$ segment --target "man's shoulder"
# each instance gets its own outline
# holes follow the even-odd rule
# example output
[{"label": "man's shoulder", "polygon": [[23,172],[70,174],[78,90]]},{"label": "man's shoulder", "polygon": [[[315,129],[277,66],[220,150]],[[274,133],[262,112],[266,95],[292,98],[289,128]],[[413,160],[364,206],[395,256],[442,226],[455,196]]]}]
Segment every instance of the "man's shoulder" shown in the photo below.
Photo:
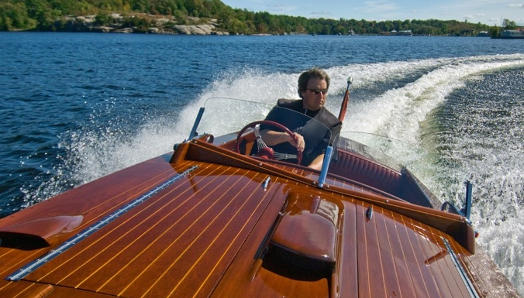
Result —
[{"label": "man's shoulder", "polygon": [[292,109],[296,109],[298,107],[300,110],[302,107],[302,100],[300,99],[290,99],[280,98],[282,99],[278,99],[277,104],[278,106]]},{"label": "man's shoulder", "polygon": [[328,110],[327,108],[323,107],[320,112],[320,116],[324,119],[326,119],[331,125],[335,125],[336,124],[341,123],[341,122],[338,117],[337,117]]}]

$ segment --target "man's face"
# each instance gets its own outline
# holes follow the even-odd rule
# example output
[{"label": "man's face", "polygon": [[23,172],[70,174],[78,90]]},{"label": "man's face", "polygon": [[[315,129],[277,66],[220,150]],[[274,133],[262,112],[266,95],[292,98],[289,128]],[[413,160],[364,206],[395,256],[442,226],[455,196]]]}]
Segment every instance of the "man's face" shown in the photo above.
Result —
[{"label": "man's face", "polygon": [[327,81],[315,78],[311,78],[308,82],[306,90],[302,92],[302,96],[303,100],[304,108],[310,110],[317,110],[323,107],[325,103],[327,96]]}]

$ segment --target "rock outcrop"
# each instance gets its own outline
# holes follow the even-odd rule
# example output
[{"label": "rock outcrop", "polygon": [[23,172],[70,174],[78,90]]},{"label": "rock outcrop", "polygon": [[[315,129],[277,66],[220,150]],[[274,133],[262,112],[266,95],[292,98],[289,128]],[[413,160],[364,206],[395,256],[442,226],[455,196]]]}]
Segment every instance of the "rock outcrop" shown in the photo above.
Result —
[{"label": "rock outcrop", "polygon": [[[229,35],[229,32],[223,31],[217,31],[215,18],[210,20],[205,24],[185,25],[172,25],[175,20],[171,17],[141,16],[150,19],[152,26],[147,28],[128,27],[124,27],[123,23],[124,18],[119,14],[114,13],[109,16],[111,20],[111,24],[103,26],[97,25],[96,20],[96,16],[69,16],[65,18],[65,23],[61,26],[57,25],[57,27],[61,27],[70,32],[98,32],[107,33],[111,32],[116,33],[140,33],[163,34],[205,35]],[[189,21],[194,22],[199,22],[200,20],[196,18],[190,18]]]},{"label": "rock outcrop", "polygon": [[207,25],[175,25],[173,28],[178,32],[181,34],[192,35],[206,35],[211,34],[212,30],[215,26]]},{"label": "rock outcrop", "polygon": [[212,24],[204,24],[200,25],[176,25],[172,28],[180,34],[191,35],[212,35],[210,34],[219,35],[229,35],[229,33],[227,32],[216,31],[216,27]]}]

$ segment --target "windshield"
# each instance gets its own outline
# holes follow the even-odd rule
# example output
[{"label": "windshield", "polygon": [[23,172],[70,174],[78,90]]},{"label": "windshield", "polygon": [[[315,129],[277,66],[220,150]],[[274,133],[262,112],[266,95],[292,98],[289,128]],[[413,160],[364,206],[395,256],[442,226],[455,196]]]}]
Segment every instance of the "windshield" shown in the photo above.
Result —
[{"label": "windshield", "polygon": [[[227,98],[209,98],[205,103],[203,116],[196,130],[197,135],[211,134],[222,143],[236,137],[238,132],[253,122],[265,121],[256,124],[242,132],[243,134],[252,133],[259,137],[256,142],[265,141],[263,145],[257,144],[257,149],[266,144],[275,151],[276,155],[283,154],[290,154],[296,156],[298,150],[291,143],[282,141],[287,138],[286,134],[292,136],[295,132],[304,138],[305,146],[301,164],[307,166],[318,156],[324,153],[328,145],[333,145],[332,131],[314,118],[291,109],[251,101]],[[278,132],[281,139],[278,144],[271,144],[271,140],[266,139],[265,134],[268,130]],[[256,155],[256,150],[252,150],[251,155]],[[292,157],[288,162],[295,162]],[[225,139],[220,137],[226,135]]]},{"label": "windshield", "polygon": [[204,107],[205,110],[196,132],[200,135],[207,134],[211,134],[216,137],[240,131],[246,124],[259,120],[263,120],[273,107],[272,105],[251,101],[238,99],[217,97],[213,97],[206,100]]},{"label": "windshield", "polygon": [[[246,100],[222,97],[214,97],[206,100],[204,107],[204,112],[196,130],[197,135],[212,134],[215,138],[226,137],[219,142],[225,142],[235,138],[240,130],[250,123],[263,120],[271,113],[277,115],[277,121],[287,126],[292,131],[304,134],[305,140],[309,145],[313,142],[320,143],[324,146],[330,144],[335,148],[339,148],[355,152],[398,171],[404,166],[410,167],[416,164],[423,153],[414,145],[375,134],[363,132],[350,131],[343,128],[340,136],[332,136],[328,128],[311,117],[286,108],[280,108],[270,104]],[[311,132],[323,136],[320,140],[309,133]],[[258,127],[259,132],[268,126],[264,125]]]},{"label": "windshield", "polygon": [[[304,152],[306,156],[302,165],[306,165],[315,155],[324,153],[329,144],[334,148],[333,158],[337,158],[337,151],[344,150],[357,153],[385,166],[400,172],[404,167],[424,182],[430,182],[433,175],[424,169],[424,159],[431,158],[426,152],[409,143],[375,134],[363,132],[349,131],[343,126],[341,134],[333,136],[328,128],[315,120],[301,113],[285,108],[280,108],[273,105],[252,101],[228,98],[209,98],[201,110],[203,113],[200,122],[196,121],[195,136],[210,134],[214,136],[214,144],[219,145],[229,142],[235,143],[238,133],[250,123],[263,121],[270,113],[279,115],[273,119],[289,126],[290,131],[301,133],[309,145]],[[256,135],[267,129],[281,130],[277,128],[268,127],[267,123],[257,123],[260,124],[247,129],[242,132],[243,135]],[[284,148],[273,146],[277,153],[296,154],[293,148]],[[249,151],[239,148],[242,154],[256,155],[255,149]],[[283,160],[292,163],[296,160]],[[288,119],[293,119],[292,124],[289,123]],[[231,145],[229,149],[236,150]],[[258,144],[253,146],[258,148]]]},{"label": "windshield", "polygon": [[399,172],[405,169],[411,173],[426,187],[434,185],[435,170],[427,166],[436,157],[418,146],[401,140],[389,138],[381,135],[371,133],[343,130],[340,138],[337,143],[337,147],[353,152],[355,152],[379,163],[387,166]]},{"label": "windshield", "polygon": [[343,130],[337,143],[337,147],[353,152],[355,152],[379,163],[387,166],[398,171],[407,166],[414,163],[420,157],[421,151],[417,150],[415,145],[399,140],[388,138],[380,135],[364,132],[360,132]]}]

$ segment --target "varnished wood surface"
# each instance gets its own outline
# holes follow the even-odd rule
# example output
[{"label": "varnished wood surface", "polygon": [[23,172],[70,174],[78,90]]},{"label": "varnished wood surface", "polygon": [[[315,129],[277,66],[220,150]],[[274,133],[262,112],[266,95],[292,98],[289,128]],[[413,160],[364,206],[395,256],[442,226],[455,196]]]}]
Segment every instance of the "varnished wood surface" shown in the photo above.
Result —
[{"label": "varnished wood surface", "polygon": [[[82,216],[82,223],[72,231],[66,230],[47,237],[51,246],[32,250],[22,250],[0,247],[0,297],[205,297],[470,297],[442,239],[447,240],[468,272],[478,274],[483,270],[469,260],[470,253],[449,234],[460,229],[460,218],[402,202],[373,189],[354,184],[339,177],[328,178],[329,189],[318,189],[315,184],[318,173],[305,168],[288,165],[264,165],[259,161],[196,142],[181,145],[169,164],[170,155],[159,157],[78,188],[45,202],[0,220],[0,229],[37,219],[58,216]],[[271,233],[279,228],[279,214],[297,192],[338,205],[338,218],[335,224],[334,261],[297,263],[302,257],[285,252],[271,242]],[[29,262],[43,255],[61,243],[157,185],[194,165],[198,168],[129,211],[17,282],[5,281],[5,277]],[[293,242],[300,254],[300,245],[305,243],[302,236],[312,237],[322,229],[303,229],[297,234],[287,225],[286,237],[294,237]],[[494,297],[493,284],[475,277],[477,292],[483,297]],[[366,216],[369,207],[373,207],[373,217]],[[266,190],[263,182],[269,177],[270,181]]]},{"label": "varnished wood surface", "polygon": [[216,280],[225,269],[266,206],[273,195],[272,191],[264,191],[260,185],[265,177],[259,174],[248,178],[240,169],[208,167],[203,164],[191,177],[166,189],[162,193],[129,212],[98,233],[92,236],[28,276],[26,279],[68,287],[93,289],[95,291],[121,296],[186,297],[200,294],[208,295]]}]

